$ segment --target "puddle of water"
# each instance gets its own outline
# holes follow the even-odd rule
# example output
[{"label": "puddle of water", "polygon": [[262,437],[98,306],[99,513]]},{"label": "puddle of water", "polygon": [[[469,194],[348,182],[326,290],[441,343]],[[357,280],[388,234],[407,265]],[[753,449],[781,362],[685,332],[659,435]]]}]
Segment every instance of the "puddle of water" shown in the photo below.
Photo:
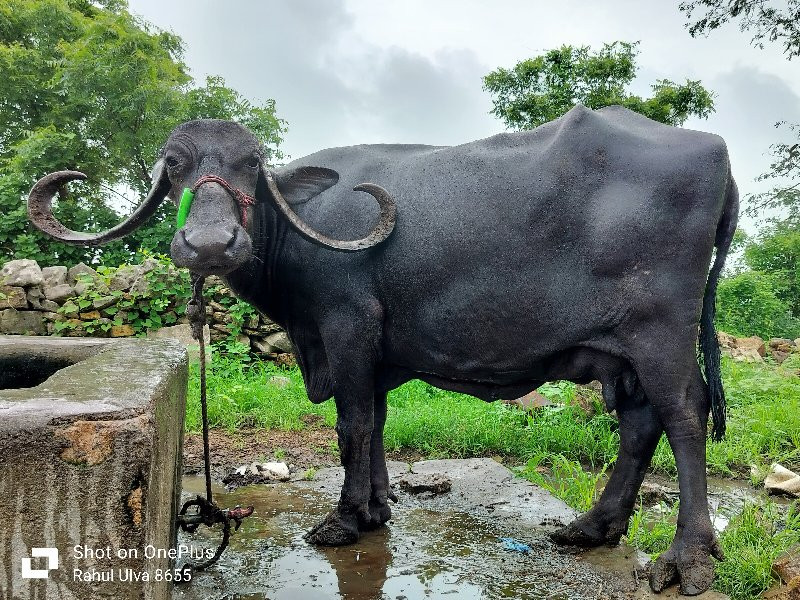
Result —
[{"label": "puddle of water", "polygon": [[[722,479],[717,477],[708,477],[708,496],[709,512],[713,526],[718,534],[725,530],[733,517],[741,513],[745,504],[750,503],[764,504],[767,500],[766,491],[753,488],[747,481]],[[678,486],[676,481],[661,477],[650,475],[647,479],[671,490],[677,499]],[[658,515],[662,512],[662,506],[656,505],[647,508],[649,512]],[[779,497],[773,497],[772,501],[779,503],[789,502]]]},{"label": "puddle of water", "polygon": [[[309,545],[301,537],[333,507],[336,501],[329,495],[292,484],[246,486],[229,493],[215,487],[215,500],[222,506],[255,505],[255,515],[245,520],[218,564],[205,573],[197,573],[191,584],[175,588],[173,600],[217,599],[248,600],[387,599],[392,600],[443,599],[489,600],[504,598],[534,599],[625,598],[628,592],[620,589],[619,577],[578,558],[558,552],[539,532],[514,531],[511,522],[481,520],[463,512],[432,510],[415,504],[397,505],[389,527],[365,534],[355,545],[326,549]],[[192,536],[181,533],[179,543],[214,545],[219,532],[201,528]],[[532,546],[533,552],[527,555],[504,550],[498,538],[512,535]],[[202,478],[184,476],[184,495],[203,492]]]}]

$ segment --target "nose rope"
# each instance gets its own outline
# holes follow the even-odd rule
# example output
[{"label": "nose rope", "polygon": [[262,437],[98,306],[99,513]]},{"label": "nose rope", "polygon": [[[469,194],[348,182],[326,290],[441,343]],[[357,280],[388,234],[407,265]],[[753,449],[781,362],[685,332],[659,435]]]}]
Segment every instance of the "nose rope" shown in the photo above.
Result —
[{"label": "nose rope", "polygon": [[194,195],[200,186],[207,183],[216,183],[223,187],[235,200],[239,206],[241,217],[241,223],[243,227],[247,228],[247,207],[255,204],[255,198],[246,194],[239,189],[234,187],[223,178],[216,175],[204,175],[197,180],[191,189],[191,191]]}]

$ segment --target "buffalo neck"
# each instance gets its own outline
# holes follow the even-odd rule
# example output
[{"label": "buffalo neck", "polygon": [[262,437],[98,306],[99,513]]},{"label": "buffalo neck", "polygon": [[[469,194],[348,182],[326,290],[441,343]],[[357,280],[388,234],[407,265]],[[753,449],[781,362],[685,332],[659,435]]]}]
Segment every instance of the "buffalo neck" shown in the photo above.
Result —
[{"label": "buffalo neck", "polygon": [[235,294],[255,307],[280,326],[285,327],[288,316],[288,301],[292,291],[286,288],[290,278],[286,276],[291,272],[293,266],[287,263],[292,253],[286,249],[287,240],[290,236],[288,225],[276,212],[272,206],[263,202],[256,204],[251,227],[251,236],[253,244],[253,257],[242,267],[225,277],[227,283]]}]

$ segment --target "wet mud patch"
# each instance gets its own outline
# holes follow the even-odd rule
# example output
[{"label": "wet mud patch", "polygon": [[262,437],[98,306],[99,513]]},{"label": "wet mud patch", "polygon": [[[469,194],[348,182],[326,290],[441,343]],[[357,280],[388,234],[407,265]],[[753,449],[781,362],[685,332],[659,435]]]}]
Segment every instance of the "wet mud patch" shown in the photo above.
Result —
[{"label": "wet mud patch", "polygon": [[[302,472],[310,468],[317,468],[338,465],[339,461],[336,432],[331,427],[312,427],[297,431],[270,430],[258,429],[246,429],[228,432],[214,428],[209,432],[212,468],[212,476],[219,480],[233,472],[241,465],[256,462],[265,462],[280,460],[292,466],[294,472]],[[186,476],[203,473],[203,450],[202,435],[198,433],[191,433],[185,435],[183,455],[183,471]]]},{"label": "wet mud patch", "polygon": [[[355,545],[336,548],[322,548],[309,545],[301,536],[335,506],[342,477],[341,468],[321,469],[314,480],[242,487],[229,493],[218,487],[215,498],[222,506],[255,505],[255,515],[247,519],[219,563],[208,572],[196,574],[193,583],[175,589],[174,599],[324,599],[328,598],[414,600],[419,598],[622,599],[651,597],[644,588],[647,574],[636,551],[624,546],[571,555],[550,542],[546,534],[556,525],[573,519],[574,511],[542,490],[511,475],[509,471],[490,459],[390,463],[390,475],[395,482],[408,473],[445,473],[452,481],[452,491],[440,494],[410,494],[395,487],[398,497],[389,526],[363,535]],[[179,543],[214,544],[218,539],[203,528],[191,538],[182,534]],[[184,495],[202,492],[203,482],[199,477],[184,477]],[[511,538],[530,547],[530,552],[509,551],[500,538]]]}]

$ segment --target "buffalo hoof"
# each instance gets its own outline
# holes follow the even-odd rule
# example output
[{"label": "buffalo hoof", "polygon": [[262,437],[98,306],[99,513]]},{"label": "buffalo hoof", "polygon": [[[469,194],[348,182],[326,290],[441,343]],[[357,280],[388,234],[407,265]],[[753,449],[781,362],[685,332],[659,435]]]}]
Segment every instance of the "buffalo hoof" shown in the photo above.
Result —
[{"label": "buffalo hoof", "polygon": [[660,592],[673,583],[679,582],[679,590],[681,594],[690,596],[701,594],[709,589],[713,581],[714,573],[714,565],[710,555],[720,560],[724,560],[724,555],[717,541],[713,541],[709,548],[701,544],[685,544],[675,539],[670,548],[659,556],[651,568],[650,573],[650,586],[654,592]]},{"label": "buffalo hoof", "polygon": [[[363,531],[369,531],[379,528],[391,519],[392,514],[391,509],[388,504],[388,498],[382,498],[372,497],[369,502],[369,509],[370,519],[366,522],[359,522],[359,528]],[[390,492],[392,498],[396,503],[396,497]]]},{"label": "buffalo hoof", "polygon": [[359,537],[358,519],[354,515],[344,516],[337,510],[333,510],[318,524],[305,534],[304,538],[310,543],[315,545],[330,546],[338,546],[351,544],[357,541]]},{"label": "buffalo hoof", "polygon": [[550,538],[557,544],[569,546],[592,547],[604,545],[614,546],[618,544],[627,527],[627,522],[618,523],[614,522],[609,522],[594,515],[591,510],[576,519],[568,525],[550,534]]}]

